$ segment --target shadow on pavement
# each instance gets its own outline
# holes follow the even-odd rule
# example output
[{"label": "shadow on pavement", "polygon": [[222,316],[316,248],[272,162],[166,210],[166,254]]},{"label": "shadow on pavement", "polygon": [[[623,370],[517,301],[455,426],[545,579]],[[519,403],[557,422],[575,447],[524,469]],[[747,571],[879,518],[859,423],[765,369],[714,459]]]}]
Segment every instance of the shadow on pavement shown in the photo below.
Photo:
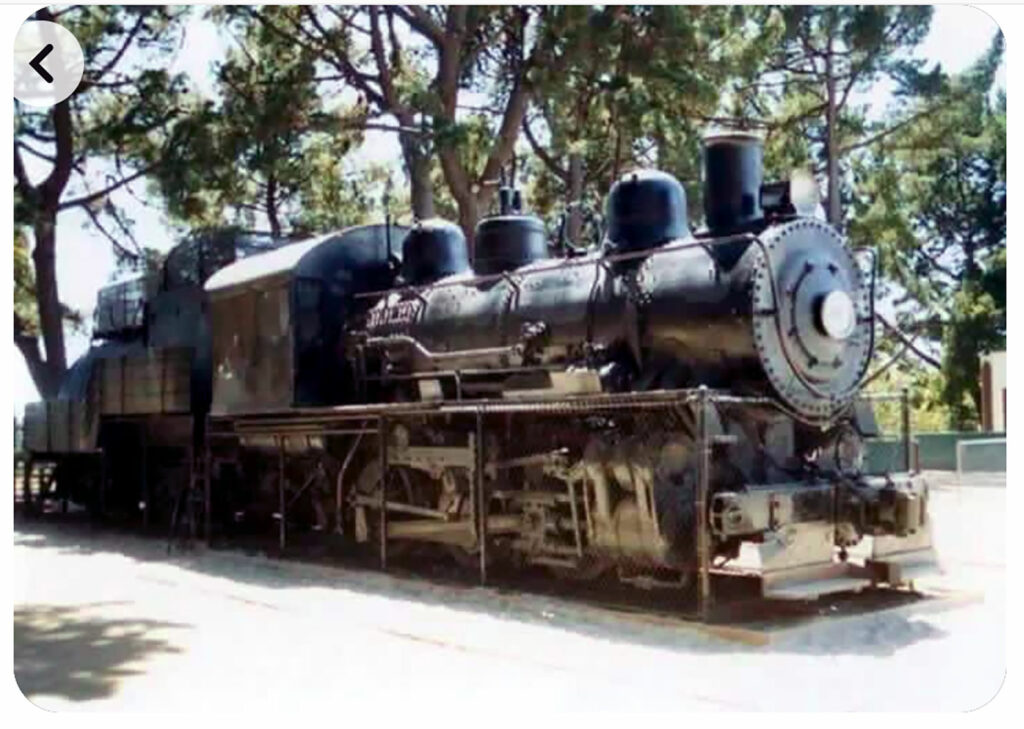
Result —
[{"label": "shadow on pavement", "polygon": [[[781,601],[773,605],[763,604],[754,618],[726,619],[725,632],[672,617],[671,595],[661,605],[654,592],[640,595],[644,605],[623,611],[606,609],[558,592],[500,585],[484,588],[430,575],[415,575],[395,569],[385,573],[344,564],[309,563],[242,553],[236,550],[202,549],[167,556],[166,541],[104,531],[94,526],[40,521],[16,525],[15,545],[52,549],[69,554],[117,553],[142,562],[161,562],[195,573],[267,589],[325,589],[417,603],[559,629],[604,640],[682,652],[721,653],[761,651],[821,655],[861,655],[888,656],[909,645],[943,636],[943,631],[914,613],[914,604],[928,599],[908,592],[882,591],[867,595],[848,595],[800,603]],[[727,639],[709,641],[710,636]],[[907,610],[884,610],[903,607]]]},{"label": "shadow on pavement", "polygon": [[29,699],[41,696],[55,696],[77,702],[105,698],[113,695],[120,679],[143,672],[132,665],[154,653],[177,653],[181,650],[165,640],[148,636],[151,631],[167,628],[187,628],[182,624],[145,620],[97,618],[89,615],[90,608],[108,607],[111,603],[93,603],[81,606],[25,605],[14,609],[14,674],[21,692]]}]

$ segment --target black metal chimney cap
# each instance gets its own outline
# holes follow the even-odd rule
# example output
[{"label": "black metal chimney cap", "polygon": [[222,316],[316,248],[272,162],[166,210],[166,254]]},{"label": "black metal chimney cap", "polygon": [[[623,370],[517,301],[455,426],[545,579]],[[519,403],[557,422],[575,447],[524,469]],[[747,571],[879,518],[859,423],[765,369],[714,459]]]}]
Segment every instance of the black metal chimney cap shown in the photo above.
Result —
[{"label": "black metal chimney cap", "polygon": [[703,205],[707,227],[713,234],[725,234],[740,231],[762,221],[764,217],[760,199],[763,176],[763,140],[755,133],[729,130],[710,133],[703,139]]}]

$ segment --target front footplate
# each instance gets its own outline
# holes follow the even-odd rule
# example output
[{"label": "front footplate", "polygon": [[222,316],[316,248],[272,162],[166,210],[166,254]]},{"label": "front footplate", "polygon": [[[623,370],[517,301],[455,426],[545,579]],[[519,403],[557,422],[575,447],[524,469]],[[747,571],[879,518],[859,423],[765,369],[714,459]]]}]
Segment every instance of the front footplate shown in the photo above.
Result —
[{"label": "front footplate", "polygon": [[928,487],[922,475],[899,474],[895,476],[863,477],[857,481],[854,489],[857,499],[867,505],[863,511],[855,511],[851,518],[858,517],[862,519],[862,533],[870,536],[864,541],[870,545],[865,555],[862,550],[864,566],[873,582],[894,585],[901,585],[926,574],[938,572],[939,568],[932,540],[931,521],[928,511]]},{"label": "front footplate", "polygon": [[880,477],[861,477],[813,484],[799,483],[748,486],[743,493],[715,494],[712,506],[712,530],[718,538],[742,538],[741,554],[732,567],[715,571],[724,574],[738,574],[759,579],[764,597],[807,598],[879,584],[901,586],[922,575],[938,571],[927,507],[927,486],[920,476],[903,474]]}]

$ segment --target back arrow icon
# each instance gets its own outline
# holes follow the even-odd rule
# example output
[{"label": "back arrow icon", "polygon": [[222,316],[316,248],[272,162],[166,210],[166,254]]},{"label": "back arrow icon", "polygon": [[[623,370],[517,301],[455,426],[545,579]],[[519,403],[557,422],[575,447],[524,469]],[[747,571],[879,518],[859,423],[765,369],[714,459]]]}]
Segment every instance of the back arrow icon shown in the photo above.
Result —
[{"label": "back arrow icon", "polygon": [[54,79],[52,75],[41,65],[41,61],[45,59],[54,48],[53,44],[48,44],[30,61],[29,66],[34,70],[48,83],[53,83]]}]

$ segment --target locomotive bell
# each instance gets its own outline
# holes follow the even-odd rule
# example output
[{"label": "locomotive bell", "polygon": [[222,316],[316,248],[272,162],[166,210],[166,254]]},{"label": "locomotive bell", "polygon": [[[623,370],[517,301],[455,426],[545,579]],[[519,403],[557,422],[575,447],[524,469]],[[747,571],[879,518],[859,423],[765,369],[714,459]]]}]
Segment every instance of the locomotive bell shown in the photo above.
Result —
[{"label": "locomotive bell", "polygon": [[608,224],[607,237],[619,252],[637,251],[658,246],[668,241],[689,236],[688,220],[685,191],[677,179],[671,175],[657,170],[639,170],[625,175],[614,184],[606,199],[606,213]]},{"label": "locomotive bell", "polygon": [[469,270],[468,252],[465,237],[460,227],[442,219],[429,219],[418,222],[409,232],[403,242],[402,275],[407,285],[422,285],[431,283],[443,277],[464,272]]},{"label": "locomotive bell", "polygon": [[754,134],[742,132],[727,132],[708,135],[704,140],[703,169],[704,174],[703,203],[707,227],[712,234],[723,235],[740,231],[762,220],[764,216],[761,204],[761,191],[763,175],[763,153],[762,140]]}]

